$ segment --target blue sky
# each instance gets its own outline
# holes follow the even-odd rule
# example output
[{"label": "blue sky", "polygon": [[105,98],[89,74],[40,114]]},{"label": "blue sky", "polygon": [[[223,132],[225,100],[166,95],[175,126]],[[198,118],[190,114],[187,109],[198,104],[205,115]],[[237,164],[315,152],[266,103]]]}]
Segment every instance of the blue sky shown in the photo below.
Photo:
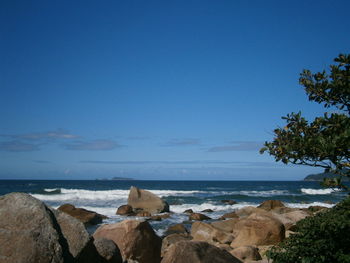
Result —
[{"label": "blue sky", "polygon": [[303,89],[298,83],[299,73],[305,68],[315,71],[325,69],[339,53],[350,53],[349,1],[35,1],[6,1],[1,1],[0,16],[0,179],[89,179],[119,176],[144,179],[187,180],[298,180],[308,174],[321,171],[315,168],[286,166],[274,162],[272,157],[257,153],[263,142],[272,139],[272,129],[283,124],[281,116],[301,110],[306,117],[312,118],[324,112],[321,106],[308,101]]}]

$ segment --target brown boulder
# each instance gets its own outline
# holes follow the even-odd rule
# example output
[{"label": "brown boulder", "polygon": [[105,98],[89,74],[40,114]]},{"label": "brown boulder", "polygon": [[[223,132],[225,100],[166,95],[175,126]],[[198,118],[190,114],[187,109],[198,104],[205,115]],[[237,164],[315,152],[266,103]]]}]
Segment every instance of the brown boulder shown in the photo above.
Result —
[{"label": "brown boulder", "polygon": [[137,188],[132,186],[129,193],[128,200],[128,205],[133,206],[131,207],[135,210],[140,209],[144,211],[148,212],[152,214],[156,213],[169,212],[169,205],[164,201],[160,198],[154,194],[148,191]]},{"label": "brown boulder", "polygon": [[95,212],[91,211],[81,208],[76,208],[74,205],[70,204],[63,204],[65,205],[61,205],[58,209],[59,210],[70,215],[71,216],[81,221],[85,226],[94,225],[102,223],[103,219],[107,218],[106,216],[99,214]]},{"label": "brown boulder", "polygon": [[121,206],[120,206],[117,210],[116,214],[121,215],[129,215],[133,214],[133,208],[129,205],[123,205]]},{"label": "brown boulder", "polygon": [[229,219],[221,221],[215,221],[211,223],[212,226],[216,228],[225,232],[232,233],[236,224],[239,220],[240,219],[234,218],[233,219]]},{"label": "brown boulder", "polygon": [[189,214],[193,213],[193,210],[192,209],[188,209],[183,212],[184,213],[189,213]]},{"label": "brown boulder", "polygon": [[294,210],[294,211],[282,214],[275,214],[273,213],[272,215],[281,222],[282,222],[285,227],[286,230],[295,230],[296,223],[301,220],[309,216],[310,215],[308,212],[301,210]]},{"label": "brown boulder", "polygon": [[231,247],[235,248],[236,247],[251,245],[265,245],[276,244],[282,241],[285,237],[285,229],[283,224],[278,220],[272,217],[267,216],[263,214],[258,214],[254,213],[248,217],[240,220],[235,226],[235,230],[237,231],[235,238],[231,244]]},{"label": "brown boulder", "polygon": [[272,209],[278,208],[285,207],[284,203],[279,200],[269,200],[265,201],[257,207],[263,209],[267,211],[274,210]]},{"label": "brown boulder", "polygon": [[162,243],[161,254],[162,258],[165,254],[167,250],[170,246],[171,245],[177,242],[182,241],[188,241],[192,239],[192,237],[186,234],[171,234],[163,238]]},{"label": "brown boulder", "polygon": [[210,213],[215,212],[211,209],[205,209],[200,212],[205,212]]},{"label": "brown boulder", "polygon": [[177,224],[169,226],[167,230],[165,231],[165,235],[178,234],[187,234],[188,232],[184,225],[180,223],[181,224]]},{"label": "brown boulder", "polygon": [[205,242],[187,241],[180,241],[173,244],[169,247],[162,260],[161,263],[241,263],[241,261],[236,258],[226,251],[209,244]]},{"label": "brown boulder", "polygon": [[189,220],[193,220],[200,221],[207,220],[211,219],[211,218],[203,214],[199,213],[193,213],[189,215]]},{"label": "brown boulder", "polygon": [[218,243],[225,244],[230,244],[234,238],[232,234],[223,231],[214,227],[210,224],[209,224],[202,222],[197,222],[199,221],[192,223],[191,232],[191,237],[192,235],[194,241],[205,241],[214,244]]},{"label": "brown boulder", "polygon": [[238,215],[234,212],[229,212],[231,213],[227,213],[223,215],[218,219],[223,220],[224,220],[228,218],[238,218]]},{"label": "brown boulder", "polygon": [[161,221],[162,219],[166,219],[170,217],[170,214],[160,214],[162,215],[157,215],[151,216],[149,220],[154,221]]},{"label": "brown boulder", "polygon": [[102,259],[100,260],[104,263],[121,263],[123,262],[121,254],[119,249],[113,241],[105,238],[98,238],[94,240],[94,244],[96,249],[98,253]]},{"label": "brown boulder", "polygon": [[251,206],[246,206],[248,207],[244,207],[235,211],[235,212],[238,216],[240,218],[247,217],[254,213],[262,213],[267,212],[264,209],[258,208]]},{"label": "brown boulder", "polygon": [[230,253],[239,259],[243,260],[241,261],[254,260],[261,260],[262,258],[259,252],[258,248],[257,248],[253,246],[241,246],[243,247],[238,247],[230,251]]},{"label": "brown boulder", "polygon": [[146,211],[142,211],[135,214],[137,215],[134,216],[141,217],[151,217],[151,213],[150,213]]},{"label": "brown boulder", "polygon": [[124,260],[130,259],[139,261],[141,263],[155,263],[160,262],[161,238],[156,235],[154,231],[150,225],[147,221],[129,220],[125,220],[119,223],[102,225],[98,228],[94,234],[94,238],[104,238],[111,239],[117,245],[121,252],[122,256]]}]

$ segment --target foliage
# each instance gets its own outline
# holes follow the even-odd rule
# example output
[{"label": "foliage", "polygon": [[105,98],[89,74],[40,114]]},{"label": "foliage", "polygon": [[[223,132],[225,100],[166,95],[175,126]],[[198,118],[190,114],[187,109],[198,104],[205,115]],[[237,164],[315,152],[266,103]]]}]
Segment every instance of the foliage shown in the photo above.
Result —
[{"label": "foliage", "polygon": [[[350,110],[350,55],[341,55],[335,59],[336,65],[331,65],[329,74],[324,71],[313,74],[308,70],[304,70],[300,75],[299,83],[304,86],[310,101],[314,101],[323,105],[327,108],[332,107],[336,107],[337,111],[332,113],[326,113],[322,116],[316,118],[311,122],[302,117],[301,112],[288,114],[286,117],[282,117],[287,123],[285,127],[274,129],[274,138],[272,142],[266,142],[260,153],[267,152],[274,157],[276,161],[281,161],[286,164],[291,163],[298,165],[305,165],[325,168],[325,171],[347,176],[350,176],[350,164],[350,120],[349,116]],[[332,180],[327,183],[334,186],[337,181]]]},{"label": "foliage", "polygon": [[339,263],[350,263],[350,196],[347,199],[341,202],[331,209],[325,212],[320,212],[314,216],[303,219],[297,223],[297,233],[292,235],[277,246],[273,247],[270,251],[267,252],[267,256],[275,263]]}]

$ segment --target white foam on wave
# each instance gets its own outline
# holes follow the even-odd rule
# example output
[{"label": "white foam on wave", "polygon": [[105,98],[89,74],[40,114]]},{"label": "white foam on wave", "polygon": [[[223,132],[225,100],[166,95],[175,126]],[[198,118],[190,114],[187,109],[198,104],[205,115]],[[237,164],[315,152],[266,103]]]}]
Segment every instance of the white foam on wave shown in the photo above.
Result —
[{"label": "white foam on wave", "polygon": [[248,191],[239,191],[239,194],[250,196],[259,197],[266,197],[280,195],[291,195],[291,193],[287,190],[274,190],[256,191],[250,191],[246,190]]},{"label": "white foam on wave", "polygon": [[48,188],[43,190],[46,192],[52,192],[60,190],[60,188]]},{"label": "white foam on wave", "polygon": [[[69,189],[61,188],[61,194],[53,194],[49,195],[41,194],[31,194],[35,197],[41,200],[46,201],[58,201],[81,200],[103,200],[107,201],[114,200],[126,200],[129,194],[129,190],[99,190],[93,191],[95,190],[73,189]],[[147,190],[161,197],[174,196],[189,196],[200,193],[206,193],[206,191],[198,191],[194,190],[190,191],[180,190]],[[43,189],[47,192],[52,192],[60,189]]]},{"label": "white foam on wave", "polygon": [[340,189],[335,189],[331,188],[321,189],[303,188],[301,188],[301,192],[309,195],[324,195],[329,194],[340,191]]},{"label": "white foam on wave", "polygon": [[307,208],[311,206],[321,206],[329,208],[333,207],[336,204],[332,204],[320,202],[312,202],[314,203],[309,203],[305,204],[301,203],[286,203],[287,208],[288,207],[295,208]]},{"label": "white foam on wave", "polygon": [[218,205],[214,203],[208,202],[209,203],[195,204],[189,204],[175,205],[171,205],[170,208],[171,211],[177,213],[183,213],[186,209],[191,209],[195,212],[200,212],[206,209],[210,209],[214,211],[215,212],[232,210],[236,209],[240,209],[240,208],[252,205],[258,205],[252,203],[244,202],[239,204],[231,205]]}]

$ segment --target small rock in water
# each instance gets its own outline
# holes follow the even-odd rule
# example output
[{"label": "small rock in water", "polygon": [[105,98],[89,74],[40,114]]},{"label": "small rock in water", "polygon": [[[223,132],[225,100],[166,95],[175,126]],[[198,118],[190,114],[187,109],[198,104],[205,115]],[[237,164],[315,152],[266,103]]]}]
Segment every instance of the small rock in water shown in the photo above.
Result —
[{"label": "small rock in water", "polygon": [[121,215],[129,215],[133,214],[133,208],[129,205],[123,205],[121,206],[120,206],[117,210],[116,214]]},{"label": "small rock in water", "polygon": [[214,212],[212,209],[205,209],[200,212],[205,212],[209,213]]},{"label": "small rock in water", "polygon": [[237,202],[233,200],[221,200],[221,202],[227,204],[232,205],[237,204]]},{"label": "small rock in water", "polygon": [[192,209],[188,209],[183,212],[184,213],[189,213],[189,214],[193,213],[193,210]]},{"label": "small rock in water", "polygon": [[189,220],[193,220],[200,221],[207,220],[211,219],[211,218],[203,214],[199,213],[193,213],[189,215]]}]

